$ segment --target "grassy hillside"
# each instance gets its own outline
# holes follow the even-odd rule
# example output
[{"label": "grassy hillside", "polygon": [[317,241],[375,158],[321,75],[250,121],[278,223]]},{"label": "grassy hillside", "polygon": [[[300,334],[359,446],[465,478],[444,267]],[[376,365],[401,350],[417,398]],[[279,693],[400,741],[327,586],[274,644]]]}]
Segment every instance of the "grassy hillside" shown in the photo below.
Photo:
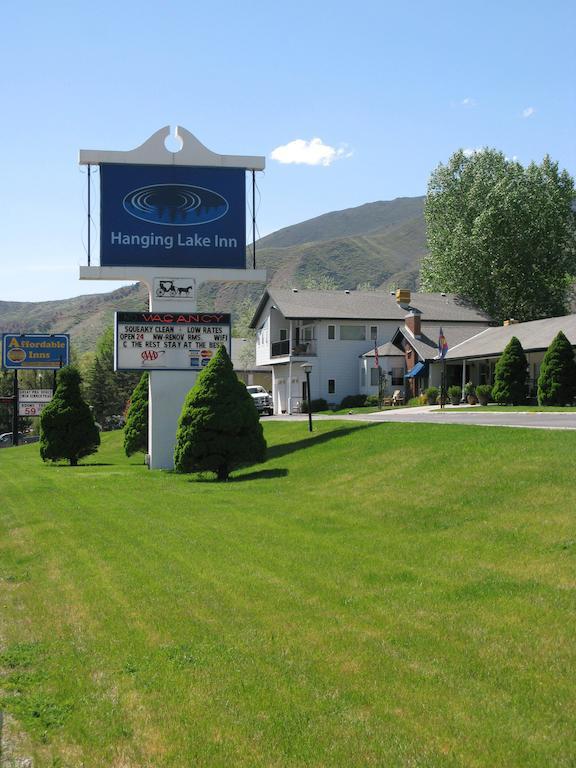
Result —
[{"label": "grassy hillside", "polygon": [[303,423],[265,423],[271,453],[267,464],[243,470],[228,484],[145,470],[140,459],[121,456],[119,434],[104,434],[102,450],[78,468],[42,465],[36,445],[0,451],[0,645],[0,699],[8,735],[23,732],[21,755],[35,758],[34,767],[187,768],[261,766],[399,767],[491,766],[532,768],[573,766],[576,704],[573,588],[575,580],[573,513],[576,503],[573,475],[574,433],[427,425],[356,425],[322,422],[311,436]]},{"label": "grassy hillside", "polygon": [[[338,287],[353,289],[359,284],[370,282],[375,287],[397,284],[410,288],[416,288],[420,260],[426,249],[423,214],[423,197],[373,203],[324,215],[281,230],[260,240],[257,245],[257,267],[268,269],[268,281],[277,286],[304,286],[306,280],[329,275]],[[107,294],[97,294],[60,301],[30,303],[0,302],[0,331],[43,332],[70,332],[75,345],[81,352],[93,348],[95,341],[111,321],[114,310],[138,310],[146,307],[146,294],[142,288],[122,288]],[[204,310],[215,309],[233,312],[243,298],[249,297],[254,299],[261,295],[264,285],[252,284],[208,283],[199,290],[199,307]]]}]

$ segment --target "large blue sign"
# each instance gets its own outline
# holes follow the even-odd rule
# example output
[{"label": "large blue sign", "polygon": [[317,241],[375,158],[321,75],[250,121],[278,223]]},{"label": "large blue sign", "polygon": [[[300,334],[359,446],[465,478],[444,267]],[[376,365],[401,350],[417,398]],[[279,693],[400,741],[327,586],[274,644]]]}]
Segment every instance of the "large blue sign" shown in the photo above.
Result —
[{"label": "large blue sign", "polygon": [[2,368],[7,369],[55,369],[68,364],[69,354],[69,336],[65,334],[55,334],[51,335],[6,333],[2,337]]},{"label": "large blue sign", "polygon": [[245,169],[179,166],[117,164],[101,164],[101,169],[100,266],[218,267],[245,269]]}]

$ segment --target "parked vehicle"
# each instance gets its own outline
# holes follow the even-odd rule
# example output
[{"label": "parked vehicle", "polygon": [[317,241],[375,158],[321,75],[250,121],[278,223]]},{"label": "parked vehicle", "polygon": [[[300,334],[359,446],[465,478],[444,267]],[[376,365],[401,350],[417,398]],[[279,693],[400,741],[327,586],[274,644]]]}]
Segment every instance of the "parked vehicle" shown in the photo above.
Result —
[{"label": "parked vehicle", "polygon": [[260,415],[264,414],[273,415],[273,407],[272,398],[263,386],[256,385],[247,386],[247,390],[252,397],[256,407]]},{"label": "parked vehicle", "polygon": [[[18,434],[18,441],[19,445],[27,444],[31,443],[38,442],[40,436],[36,435],[27,434],[20,432]],[[0,434],[0,447],[9,447],[13,446],[13,434],[14,433],[10,432]]]}]

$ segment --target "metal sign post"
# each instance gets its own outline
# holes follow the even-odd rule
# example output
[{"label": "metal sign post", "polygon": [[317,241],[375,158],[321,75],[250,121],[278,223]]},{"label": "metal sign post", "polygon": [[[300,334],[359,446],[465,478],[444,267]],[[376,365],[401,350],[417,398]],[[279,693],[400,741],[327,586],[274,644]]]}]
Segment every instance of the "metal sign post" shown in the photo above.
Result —
[{"label": "metal sign post", "polygon": [[[80,151],[80,164],[106,166],[101,194],[107,197],[101,203],[107,229],[100,234],[101,252],[100,266],[80,267],[80,280],[139,281],[147,286],[151,313],[193,314],[197,312],[197,290],[208,281],[246,282],[266,282],[266,270],[246,269],[245,238],[245,198],[234,198],[238,173],[265,169],[265,157],[221,155],[210,151],[185,129],[177,127],[176,134],[183,144],[179,152],[169,152],[164,144],[171,130],[167,127],[159,130],[138,148],[126,152],[87,150]],[[153,469],[172,469],[176,430],[185,397],[196,381],[198,369],[192,364],[188,370],[149,370],[149,466]],[[130,169],[127,177],[122,177],[120,166],[140,166],[145,169]]]}]

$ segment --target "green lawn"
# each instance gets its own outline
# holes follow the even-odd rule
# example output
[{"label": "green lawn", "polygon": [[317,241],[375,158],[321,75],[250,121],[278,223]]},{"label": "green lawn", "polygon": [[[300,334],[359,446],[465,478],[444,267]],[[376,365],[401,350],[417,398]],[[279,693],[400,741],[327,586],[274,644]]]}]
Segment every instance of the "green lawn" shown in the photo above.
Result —
[{"label": "green lawn", "polygon": [[15,716],[27,734],[35,768],[296,767],[558,766],[576,765],[575,525],[576,495],[574,464],[576,437],[573,433],[438,425],[395,424],[363,425],[323,420],[309,436],[303,423],[264,422],[271,459],[224,484],[147,470],[135,459],[120,455],[121,434],[104,434],[102,450],[76,468],[42,465],[35,445],[0,450],[0,707]]}]

